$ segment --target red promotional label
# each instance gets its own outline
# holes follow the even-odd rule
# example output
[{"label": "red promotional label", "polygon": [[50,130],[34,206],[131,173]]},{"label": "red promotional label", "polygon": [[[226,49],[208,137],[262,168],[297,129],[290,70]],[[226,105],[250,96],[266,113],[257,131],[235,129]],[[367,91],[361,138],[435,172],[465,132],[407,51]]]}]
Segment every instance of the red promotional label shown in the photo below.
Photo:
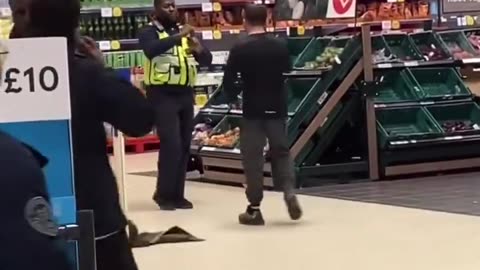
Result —
[{"label": "red promotional label", "polygon": [[344,14],[349,11],[352,5],[353,1],[354,0],[332,0],[333,2],[333,6],[336,13],[340,15]]}]

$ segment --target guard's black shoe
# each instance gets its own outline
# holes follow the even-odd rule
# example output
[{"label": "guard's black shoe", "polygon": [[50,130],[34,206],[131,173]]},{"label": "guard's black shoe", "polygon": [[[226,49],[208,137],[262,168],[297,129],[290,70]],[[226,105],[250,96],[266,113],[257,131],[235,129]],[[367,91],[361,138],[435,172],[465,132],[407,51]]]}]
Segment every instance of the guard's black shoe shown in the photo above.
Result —
[{"label": "guard's black shoe", "polygon": [[178,209],[193,209],[193,204],[189,201],[186,199],[182,199],[182,200],[175,202],[175,207]]},{"label": "guard's black shoe", "polygon": [[159,198],[157,192],[155,192],[152,199],[157,204],[160,209],[160,210],[167,211],[172,211],[176,210],[176,208],[175,203],[171,202],[171,201]]},{"label": "guard's black shoe", "polygon": [[265,220],[264,222],[263,216],[260,210],[261,209],[254,209],[249,206],[246,211],[246,212],[239,215],[239,223],[243,225],[260,226],[265,225]]},{"label": "guard's black shoe", "polygon": [[289,215],[292,220],[299,220],[302,216],[303,213],[297,198],[296,196],[292,196],[292,197],[285,199]]}]

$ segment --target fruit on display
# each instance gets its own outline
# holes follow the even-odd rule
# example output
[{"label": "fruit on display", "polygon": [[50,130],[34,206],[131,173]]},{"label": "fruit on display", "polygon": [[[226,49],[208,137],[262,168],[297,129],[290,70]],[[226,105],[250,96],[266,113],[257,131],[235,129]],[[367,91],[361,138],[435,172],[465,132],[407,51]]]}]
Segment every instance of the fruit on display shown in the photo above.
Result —
[{"label": "fruit on display", "polygon": [[377,50],[373,52],[372,57],[372,62],[376,64],[380,63],[384,63],[395,62],[399,60],[392,54],[386,55],[386,50],[384,47],[383,49]]},{"label": "fruit on display", "polygon": [[425,60],[430,61],[441,60],[448,59],[449,57],[442,49],[433,43],[428,43],[426,44],[417,44],[417,47],[425,59]]},{"label": "fruit on display", "polygon": [[453,41],[449,41],[451,42],[445,42],[447,48],[451,54],[454,58],[455,59],[460,59],[471,58],[475,56],[473,54],[462,49],[457,42]]},{"label": "fruit on display", "polygon": [[339,61],[338,56],[343,52],[344,48],[331,46],[327,46],[323,52],[318,56],[316,57],[314,61],[309,61],[305,62],[305,64],[304,68],[307,69],[314,69],[327,68],[331,67],[334,63]]},{"label": "fruit on display", "polygon": [[198,145],[204,145],[207,140],[208,142],[208,137],[211,132],[214,128],[210,125],[205,123],[199,123],[194,127],[194,131],[192,133],[192,143]]},{"label": "fruit on display", "polygon": [[476,130],[480,129],[478,125],[473,123],[472,121],[467,120],[465,121],[447,121],[442,123],[442,129],[447,133],[452,133],[462,131],[467,131]]},{"label": "fruit on display", "polygon": [[371,1],[367,4],[359,3],[357,6],[357,17],[362,21],[398,20],[405,19],[420,18],[424,18],[429,16],[429,3],[425,0],[420,1],[396,2],[397,3],[389,2]]},{"label": "fruit on display", "polygon": [[208,146],[224,148],[232,148],[235,146],[239,139],[240,135],[240,129],[241,128],[237,127],[235,128],[227,131],[227,132],[210,136],[204,141],[204,145]]},{"label": "fruit on display", "polygon": [[473,33],[469,33],[467,36],[470,43],[476,51],[480,53],[480,35],[476,32],[471,32]]}]

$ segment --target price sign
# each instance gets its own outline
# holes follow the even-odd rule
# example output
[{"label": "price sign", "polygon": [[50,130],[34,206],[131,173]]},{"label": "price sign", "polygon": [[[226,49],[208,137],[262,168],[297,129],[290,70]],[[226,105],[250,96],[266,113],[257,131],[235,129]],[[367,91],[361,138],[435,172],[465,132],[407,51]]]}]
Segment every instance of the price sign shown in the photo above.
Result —
[{"label": "price sign", "polygon": [[214,30],[213,33],[213,39],[220,40],[218,39],[222,39],[222,32],[219,30]]},{"label": "price sign", "polygon": [[122,9],[119,7],[114,7],[112,13],[113,13],[113,17],[122,17],[123,13]]},{"label": "price sign", "polygon": [[12,16],[12,12],[10,8],[0,8],[0,16],[3,17],[10,17]]},{"label": "price sign", "polygon": [[111,42],[109,41],[100,41],[98,42],[99,46],[99,49],[103,51],[110,50],[112,49],[111,44]]},{"label": "price sign", "polygon": [[112,50],[119,50],[121,47],[121,45],[119,41],[117,40],[115,40],[111,42],[110,46]]},{"label": "price sign", "polygon": [[220,3],[219,2],[215,2],[214,4],[213,2],[213,11],[216,12],[220,12],[222,9],[222,7]]},{"label": "price sign", "polygon": [[[40,121],[41,120],[62,119],[70,117],[70,106],[68,101],[61,105],[55,103],[60,100],[64,101],[69,99],[67,67],[67,63],[66,58],[53,57],[50,55],[57,55],[62,52],[66,52],[66,45],[61,42],[64,39],[54,38],[47,39],[28,39],[12,40],[7,43],[8,54],[4,66],[1,78],[2,82],[0,88],[0,122]],[[36,53],[39,45],[46,50],[41,54]],[[26,47],[11,46],[11,44],[19,44]]]},{"label": "price sign", "polygon": [[101,8],[101,16],[104,17],[113,17],[113,9],[108,7],[104,8]]},{"label": "price sign", "polygon": [[297,27],[297,34],[298,36],[302,36],[305,35],[305,27],[301,25]]},{"label": "price sign", "polygon": [[205,3],[202,3],[202,11],[205,12],[212,12],[213,10],[213,4],[209,2]]},{"label": "price sign", "polygon": [[212,40],[213,38],[213,31],[202,31],[202,39],[205,40]]}]

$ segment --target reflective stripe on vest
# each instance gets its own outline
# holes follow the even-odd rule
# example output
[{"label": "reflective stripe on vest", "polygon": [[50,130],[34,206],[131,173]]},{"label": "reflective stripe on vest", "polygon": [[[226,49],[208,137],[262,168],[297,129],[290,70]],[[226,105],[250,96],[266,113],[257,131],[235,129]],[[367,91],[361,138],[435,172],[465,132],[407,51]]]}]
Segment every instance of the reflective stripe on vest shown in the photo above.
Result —
[{"label": "reflective stripe on vest", "polygon": [[[144,72],[145,75],[144,80],[145,85],[183,85],[194,86],[197,74],[197,66],[198,64],[192,55],[187,53],[189,48],[188,43],[188,39],[184,37],[180,46],[175,46],[166,52],[160,55],[155,57],[151,60],[145,57]],[[159,39],[163,39],[169,37],[168,33],[165,31],[158,31]]]}]

